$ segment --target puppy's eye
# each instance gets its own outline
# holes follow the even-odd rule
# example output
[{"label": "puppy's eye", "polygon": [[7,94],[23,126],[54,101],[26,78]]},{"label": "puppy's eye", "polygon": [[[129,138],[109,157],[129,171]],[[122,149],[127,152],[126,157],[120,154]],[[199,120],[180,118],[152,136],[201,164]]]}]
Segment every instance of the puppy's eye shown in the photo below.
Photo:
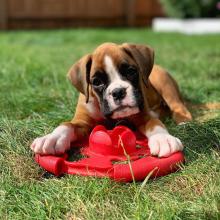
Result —
[{"label": "puppy's eye", "polygon": [[128,77],[130,76],[134,77],[133,76],[137,75],[137,69],[133,67],[128,67],[128,70],[127,68],[126,74]]},{"label": "puppy's eye", "polygon": [[129,64],[122,64],[120,68],[120,70],[121,74],[127,78],[127,79],[132,80],[136,79],[138,75],[138,72],[136,67],[128,65]]},{"label": "puppy's eye", "polygon": [[92,82],[91,82],[94,87],[100,87],[104,86],[104,84],[102,80],[100,78],[96,77],[92,79]]}]

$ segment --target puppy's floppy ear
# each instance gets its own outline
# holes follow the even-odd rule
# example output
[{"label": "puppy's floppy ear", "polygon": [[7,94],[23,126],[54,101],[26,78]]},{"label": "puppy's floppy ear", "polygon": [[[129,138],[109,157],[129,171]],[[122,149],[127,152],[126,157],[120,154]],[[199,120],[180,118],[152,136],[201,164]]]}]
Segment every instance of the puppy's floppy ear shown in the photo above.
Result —
[{"label": "puppy's floppy ear", "polygon": [[148,78],[148,77],[150,74],[153,67],[154,61],[154,53],[153,49],[147,46],[139,44],[133,44],[125,43],[123,44],[122,45],[122,49],[137,63],[144,78],[143,79],[146,83]]},{"label": "puppy's floppy ear", "polygon": [[72,83],[75,88],[80,92],[86,96],[86,102],[88,102],[89,98],[89,89],[90,73],[92,62],[92,56],[93,55],[89,54],[83,57],[76,63],[72,66],[68,72],[67,76]]}]

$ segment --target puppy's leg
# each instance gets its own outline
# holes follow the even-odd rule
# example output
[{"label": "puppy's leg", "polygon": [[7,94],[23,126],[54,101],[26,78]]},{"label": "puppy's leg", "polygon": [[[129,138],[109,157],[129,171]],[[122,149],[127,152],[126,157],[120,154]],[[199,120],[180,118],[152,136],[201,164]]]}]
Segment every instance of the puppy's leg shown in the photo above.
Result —
[{"label": "puppy's leg", "polygon": [[167,104],[172,113],[172,116],[176,123],[179,124],[193,120],[191,114],[185,106],[180,94],[178,86],[174,79],[163,69],[159,66],[155,65],[149,79],[152,85],[163,98]]},{"label": "puppy's leg", "polygon": [[166,157],[178,151],[182,151],[183,150],[183,146],[180,140],[177,138],[169,134],[163,123],[160,120],[156,119],[150,119],[147,123],[139,127],[139,129],[142,133],[148,137],[148,143],[150,150],[151,154],[154,155],[161,157]]},{"label": "puppy's leg", "polygon": [[31,145],[31,149],[36,153],[45,155],[48,154],[61,154],[68,150],[71,146],[71,142],[82,139],[82,138],[87,136],[94,125],[94,121],[90,116],[87,109],[84,104],[85,102],[83,95],[80,95],[79,98],[74,118],[69,122],[67,122],[63,123],[59,126],[52,132],[42,137],[36,138]]}]

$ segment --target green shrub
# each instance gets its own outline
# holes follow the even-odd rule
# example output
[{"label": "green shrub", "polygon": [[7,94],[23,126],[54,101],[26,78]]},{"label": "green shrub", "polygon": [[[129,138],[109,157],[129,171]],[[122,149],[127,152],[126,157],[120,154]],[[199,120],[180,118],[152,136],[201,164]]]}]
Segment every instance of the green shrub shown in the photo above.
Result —
[{"label": "green shrub", "polygon": [[206,17],[220,17],[220,1],[218,0],[161,0],[161,2],[168,16],[172,17],[183,18],[187,18]]}]

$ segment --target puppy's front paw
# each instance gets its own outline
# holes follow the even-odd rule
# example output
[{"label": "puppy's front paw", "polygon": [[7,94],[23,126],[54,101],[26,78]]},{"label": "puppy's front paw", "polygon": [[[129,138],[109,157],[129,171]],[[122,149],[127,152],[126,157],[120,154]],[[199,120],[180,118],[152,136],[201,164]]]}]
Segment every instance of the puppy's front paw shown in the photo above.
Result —
[{"label": "puppy's front paw", "polygon": [[51,133],[42,137],[36,138],[31,145],[31,149],[36,153],[44,155],[52,154],[53,155],[63,154],[64,152],[70,148],[70,145],[71,143],[74,139],[74,132],[73,128],[63,125],[62,125],[58,127]]},{"label": "puppy's front paw", "polygon": [[178,151],[182,151],[183,150],[183,146],[180,140],[177,138],[169,134],[161,133],[157,134],[155,134],[149,137],[149,142],[148,142],[151,154],[153,155],[157,155],[160,157],[167,157],[172,154]]}]

